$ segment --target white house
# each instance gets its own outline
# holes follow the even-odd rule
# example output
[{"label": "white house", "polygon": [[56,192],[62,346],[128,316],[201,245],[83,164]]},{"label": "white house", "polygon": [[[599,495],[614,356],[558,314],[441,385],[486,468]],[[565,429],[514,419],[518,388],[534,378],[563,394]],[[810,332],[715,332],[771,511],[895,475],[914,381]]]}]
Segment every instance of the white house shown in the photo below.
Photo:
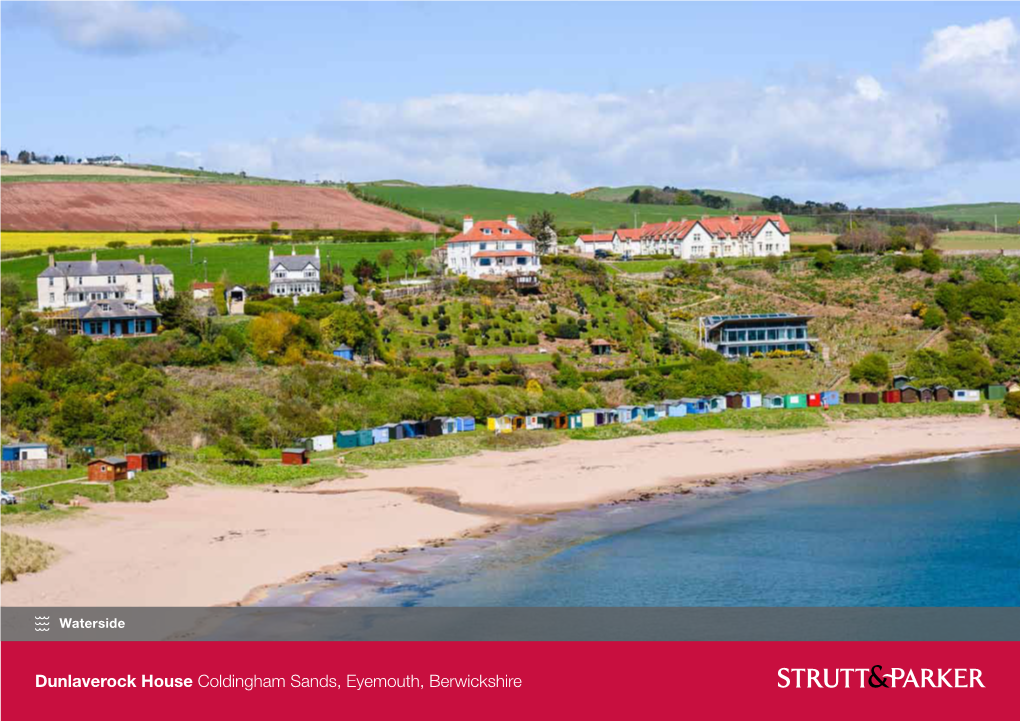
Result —
[{"label": "white house", "polygon": [[474,222],[471,217],[465,217],[462,233],[448,240],[443,247],[445,251],[445,267],[451,273],[476,279],[517,275],[537,276],[541,269],[536,239],[520,229],[514,216],[508,216],[507,221],[491,220]]},{"label": "white house", "polygon": [[97,260],[97,254],[92,252],[91,261],[56,262],[54,256],[50,254],[48,267],[37,276],[38,310],[85,307],[96,301],[130,301],[136,304],[153,305],[156,301],[174,296],[173,273],[163,265],[145,263],[144,255],[137,260]]},{"label": "white house", "polygon": [[646,224],[639,229],[615,231],[613,239],[614,252],[628,252],[634,255],[672,255],[686,260],[707,258],[780,256],[790,253],[790,229],[781,215],[753,216],[734,216],[704,217],[694,220],[668,221],[664,223]]},{"label": "white house", "polygon": [[271,247],[269,251],[269,294],[276,296],[306,296],[320,293],[320,272],[321,266],[318,246],[313,255],[297,255],[293,246],[291,255],[285,255],[275,256]]},{"label": "white house", "polygon": [[595,234],[579,235],[574,244],[576,251],[581,254],[588,255],[594,255],[596,250],[604,250],[608,252],[614,252],[614,233],[607,233],[605,234]]}]

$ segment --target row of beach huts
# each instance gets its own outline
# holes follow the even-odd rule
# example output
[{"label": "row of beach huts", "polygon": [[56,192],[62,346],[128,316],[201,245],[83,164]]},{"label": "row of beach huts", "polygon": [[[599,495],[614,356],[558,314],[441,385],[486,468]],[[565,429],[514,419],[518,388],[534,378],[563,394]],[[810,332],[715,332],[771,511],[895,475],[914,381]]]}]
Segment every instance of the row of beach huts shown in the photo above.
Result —
[{"label": "row of beach huts", "polygon": [[[938,402],[978,402],[983,398],[980,390],[953,389],[943,386],[917,388],[905,385],[880,392],[846,392],[828,391],[805,394],[763,394],[759,392],[732,392],[724,395],[668,400],[640,405],[622,405],[611,408],[582,409],[576,412],[544,412],[526,415],[509,414],[487,418],[485,427],[492,433],[510,433],[523,430],[579,429],[715,413],[733,410],[762,408],[773,409],[827,408],[841,404],[862,405]],[[440,436],[476,430],[476,420],[470,417],[437,417],[427,421],[407,420],[359,430],[345,430],[332,435],[323,435],[300,439],[295,447],[284,449],[282,456],[284,464],[308,464],[310,452],[363,447],[415,438]],[[989,386],[988,398],[1000,398],[998,386]]]}]

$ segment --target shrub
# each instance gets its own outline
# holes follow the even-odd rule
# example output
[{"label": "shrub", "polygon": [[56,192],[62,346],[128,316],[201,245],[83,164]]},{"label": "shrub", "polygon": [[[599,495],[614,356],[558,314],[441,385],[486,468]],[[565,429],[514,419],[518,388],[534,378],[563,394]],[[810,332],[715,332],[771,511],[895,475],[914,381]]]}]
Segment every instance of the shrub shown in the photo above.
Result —
[{"label": "shrub", "polygon": [[887,384],[891,377],[888,361],[883,355],[872,353],[865,356],[852,367],[850,373],[851,380],[855,382],[865,382],[875,386]]},{"label": "shrub", "polygon": [[1020,392],[1012,392],[1007,395],[1004,403],[1004,407],[1007,414],[1015,418],[1020,418]]},{"label": "shrub", "polygon": [[896,257],[893,266],[895,273],[904,273],[917,268],[919,264],[916,259],[906,255],[901,255]]},{"label": "shrub", "polygon": [[937,252],[932,248],[928,248],[923,251],[920,261],[920,268],[927,273],[932,274],[938,273],[942,267],[941,259]]},{"label": "shrub", "polygon": [[923,327],[926,329],[932,329],[932,330],[940,328],[945,324],[945,315],[938,307],[931,307],[926,310],[923,316]]},{"label": "shrub", "polygon": [[123,240],[113,240],[106,243],[107,248],[116,249],[123,248],[127,246],[127,242]]}]

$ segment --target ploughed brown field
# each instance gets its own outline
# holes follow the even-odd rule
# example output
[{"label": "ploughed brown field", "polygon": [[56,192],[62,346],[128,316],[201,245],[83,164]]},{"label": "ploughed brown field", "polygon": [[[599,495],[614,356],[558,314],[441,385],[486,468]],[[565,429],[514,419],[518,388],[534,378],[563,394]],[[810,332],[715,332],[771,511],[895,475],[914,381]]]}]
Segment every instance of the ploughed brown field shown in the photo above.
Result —
[{"label": "ploughed brown field", "polygon": [[351,230],[374,230],[389,229],[395,232],[434,231],[437,225],[358,200],[345,191],[333,188],[298,186],[206,184],[194,185],[87,182],[5,184],[2,190],[2,229],[25,231],[173,231],[188,230],[269,229],[274,220],[283,229],[339,228]]}]

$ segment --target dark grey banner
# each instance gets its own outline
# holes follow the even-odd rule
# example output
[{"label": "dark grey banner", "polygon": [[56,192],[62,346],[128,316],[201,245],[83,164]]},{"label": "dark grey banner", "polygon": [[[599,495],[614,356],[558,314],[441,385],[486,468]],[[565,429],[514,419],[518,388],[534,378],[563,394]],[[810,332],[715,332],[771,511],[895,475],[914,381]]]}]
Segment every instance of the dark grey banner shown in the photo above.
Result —
[{"label": "dark grey banner", "polygon": [[9,607],[0,610],[0,638],[6,641],[442,641],[1020,641],[1020,608],[299,608],[31,608]]}]

